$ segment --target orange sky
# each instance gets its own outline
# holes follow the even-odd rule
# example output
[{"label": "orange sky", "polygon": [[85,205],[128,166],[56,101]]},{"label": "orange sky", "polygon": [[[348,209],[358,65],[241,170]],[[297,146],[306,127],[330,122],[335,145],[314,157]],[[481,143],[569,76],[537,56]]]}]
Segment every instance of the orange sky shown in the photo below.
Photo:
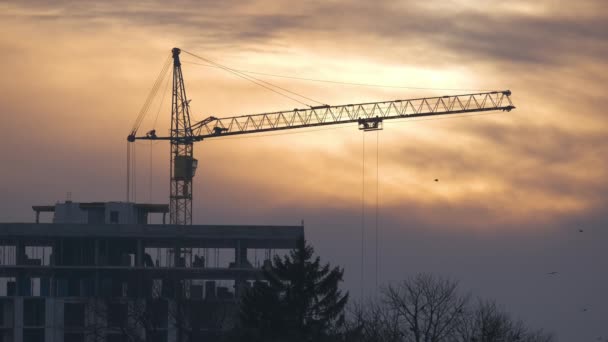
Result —
[{"label": "orange sky", "polygon": [[[0,180],[0,218],[4,221],[32,221],[31,205],[64,200],[68,191],[76,201],[125,200],[125,163],[126,137],[164,60],[174,45],[236,69],[300,77],[362,83],[448,89],[510,89],[516,110],[508,113],[442,120],[387,122],[379,135],[379,195],[382,221],[396,231],[419,225],[434,231],[467,232],[498,236],[508,231],[549,233],[585,221],[599,228],[606,222],[608,129],[604,103],[608,84],[608,8],[605,1],[403,1],[182,1],[172,5],[162,2],[37,2],[0,3],[0,129],[2,134]],[[348,126],[329,130],[310,130],[288,135],[209,140],[195,146],[195,155],[200,161],[195,182],[194,223],[297,224],[303,218],[314,224],[307,232],[315,241],[324,241],[313,222],[358,222],[361,213],[362,167],[362,132]],[[183,56],[183,70],[194,119],[292,109],[301,105],[217,69],[188,64],[194,58]],[[425,96],[459,94],[467,91],[441,91],[353,86],[256,76],[330,105]],[[168,145],[138,142],[138,201],[168,202]],[[368,213],[375,207],[376,133],[366,133],[365,197]],[[168,96],[154,128],[156,105],[140,130],[168,130],[170,115]]]},{"label": "orange sky", "polygon": [[[511,113],[449,120],[388,123],[380,136],[379,188],[384,206],[397,208],[403,203],[423,208],[458,207],[457,216],[479,207],[485,209],[484,226],[488,220],[513,223],[597,210],[605,202],[604,161],[607,124],[599,104],[606,87],[603,36],[599,1],[567,12],[550,1],[542,2],[470,6],[470,2],[458,2],[453,6],[380,3],[355,2],[342,8],[340,2],[303,3],[290,9],[269,1],[245,4],[190,3],[168,10],[152,3],[123,6],[111,3],[95,5],[33,3],[29,5],[2,4],[1,68],[5,76],[1,82],[3,135],[8,143],[1,147],[9,166],[2,169],[5,193],[20,192],[22,208],[33,202],[61,200],[69,190],[77,200],[123,199],[125,136],[170,48],[176,45],[238,69],[311,78],[389,85],[457,89],[511,89],[517,110]],[[203,143],[196,147],[196,156],[201,160],[199,197],[227,196],[248,198],[247,192],[254,192],[267,205],[315,206],[319,203],[344,208],[358,206],[361,194],[361,133],[353,128]],[[293,108],[301,105],[217,69],[184,63],[184,73],[195,119]],[[330,104],[462,93],[467,91],[428,91],[350,86],[267,77],[263,79]],[[153,148],[153,201],[167,201],[167,148],[161,144]],[[141,142],[139,198],[149,198],[149,146]],[[375,186],[375,133],[367,135],[369,188]],[[155,127],[160,131],[168,128],[170,116],[167,98]],[[211,181],[228,194],[201,194]],[[31,183],[30,178],[53,177],[53,185]],[[155,106],[141,130],[152,128],[156,111]],[[416,15],[423,13],[437,22],[427,23]],[[92,196],[93,183],[105,184]],[[195,222],[208,222],[203,215],[195,215]],[[193,6],[201,7],[201,12],[187,9]],[[373,193],[366,200],[375,201]]]}]

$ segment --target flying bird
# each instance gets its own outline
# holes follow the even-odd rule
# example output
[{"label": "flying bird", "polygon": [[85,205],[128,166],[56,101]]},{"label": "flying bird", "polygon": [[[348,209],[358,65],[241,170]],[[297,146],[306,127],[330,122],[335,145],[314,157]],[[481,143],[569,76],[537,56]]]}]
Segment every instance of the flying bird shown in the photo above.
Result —
[{"label": "flying bird", "polygon": [[579,229],[580,234],[581,233],[584,232],[583,229]]},{"label": "flying bird", "polygon": [[435,183],[436,182],[440,181],[438,179],[434,179]]},{"label": "flying bird", "polygon": [[547,275],[554,275],[559,273],[555,271],[554,271],[552,272],[548,272]]}]

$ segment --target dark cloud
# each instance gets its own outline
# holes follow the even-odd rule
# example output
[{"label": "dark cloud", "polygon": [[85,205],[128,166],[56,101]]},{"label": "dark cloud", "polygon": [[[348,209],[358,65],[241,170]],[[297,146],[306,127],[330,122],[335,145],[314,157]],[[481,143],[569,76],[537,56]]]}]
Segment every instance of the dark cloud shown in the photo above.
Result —
[{"label": "dark cloud", "polygon": [[[410,62],[424,63],[430,56],[424,56],[431,51],[437,57],[453,61],[484,62],[538,66],[557,63],[570,63],[574,58],[586,56],[600,59],[608,54],[608,18],[606,12],[596,11],[594,15],[581,18],[560,14],[532,15],[510,11],[484,12],[477,10],[452,10],[448,7],[441,10],[429,10],[429,5],[410,0],[398,6],[388,1],[310,2],[294,4],[286,2],[279,5],[271,1],[259,1],[243,3],[230,1],[181,1],[168,6],[164,3],[128,4],[110,1],[96,4],[67,2],[48,2],[39,1],[34,4],[28,2],[28,8],[35,6],[40,10],[52,10],[47,12],[31,11],[35,19],[74,22],[84,25],[100,20],[118,21],[127,24],[155,28],[160,32],[170,32],[183,36],[186,41],[202,47],[219,46],[250,47],[256,44],[279,44],[277,38],[288,44],[322,44],[331,42],[337,48],[348,46],[347,51],[358,46],[364,50],[372,41],[379,57],[385,52]],[[601,8],[601,0],[594,7]],[[548,2],[548,9],[555,4]]]},{"label": "dark cloud", "polygon": [[[433,53],[444,50],[445,57],[468,61],[489,61],[510,64],[526,63],[536,65],[571,61],[572,57],[590,55],[600,58],[608,52],[605,42],[608,37],[608,19],[605,12],[595,12],[596,16],[585,18],[548,14],[528,15],[511,12],[483,12],[471,9],[467,10],[445,7],[435,11],[420,2],[410,2],[399,8],[384,2],[373,2],[366,5],[349,6],[336,2],[330,2],[317,10],[314,17],[322,22],[327,31],[338,29],[341,33],[357,31],[361,36],[371,35],[373,39],[378,39],[394,46],[386,50],[401,55],[411,47],[422,45],[432,49]],[[425,51],[411,51],[421,53]]]}]

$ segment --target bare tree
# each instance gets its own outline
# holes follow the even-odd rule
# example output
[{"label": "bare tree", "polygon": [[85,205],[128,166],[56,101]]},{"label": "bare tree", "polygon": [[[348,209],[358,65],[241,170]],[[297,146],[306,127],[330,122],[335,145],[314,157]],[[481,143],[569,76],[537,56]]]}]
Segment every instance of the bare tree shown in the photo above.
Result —
[{"label": "bare tree", "polygon": [[382,304],[374,301],[370,301],[364,305],[356,305],[349,310],[350,319],[346,320],[340,331],[334,335],[342,336],[342,340],[354,342],[374,342],[378,341],[389,342],[401,342],[404,334],[399,323],[399,318],[394,310],[389,310]]},{"label": "bare tree", "polygon": [[521,320],[513,320],[509,314],[499,308],[495,302],[479,300],[473,303],[468,295],[464,295],[459,292],[457,283],[448,279],[425,274],[419,274],[396,285],[385,288],[379,300],[352,308],[344,329],[339,335],[343,341],[366,342],[386,341],[393,342],[551,342],[556,341],[553,336],[542,331],[529,330]]},{"label": "bare tree", "polygon": [[554,340],[553,336],[542,331],[532,331],[527,328],[521,320],[515,321],[504,310],[500,310],[494,301],[485,301],[479,300],[477,304],[474,308],[468,309],[458,327],[457,332],[456,341],[465,342],[550,342]]},{"label": "bare tree", "polygon": [[427,274],[419,274],[395,286],[389,286],[384,292],[384,296],[388,309],[396,312],[402,326],[406,328],[403,341],[428,342],[438,342],[443,341],[453,334],[462,318],[469,300],[469,296],[459,295],[457,282]]}]

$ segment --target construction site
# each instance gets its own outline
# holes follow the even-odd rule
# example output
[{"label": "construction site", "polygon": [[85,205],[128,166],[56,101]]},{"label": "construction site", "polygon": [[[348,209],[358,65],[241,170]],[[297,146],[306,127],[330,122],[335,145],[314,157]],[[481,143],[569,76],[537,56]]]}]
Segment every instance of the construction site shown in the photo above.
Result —
[{"label": "construction site", "polygon": [[[493,111],[512,111],[510,90],[332,106],[323,104],[285,111],[223,118],[209,117],[199,122],[191,122],[189,103],[181,67],[180,54],[185,53],[233,74],[240,72],[178,48],[172,48],[144,105],[127,137],[127,173],[126,200],[114,202],[73,202],[69,200],[50,205],[33,205],[34,223],[0,223],[0,341],[30,342],[131,341],[135,335],[146,341],[213,341],[232,326],[237,313],[239,296],[257,281],[263,281],[263,272],[276,254],[281,255],[294,248],[298,240],[305,237],[304,226],[194,225],[192,220],[193,182],[198,163],[194,155],[194,143],[229,136],[353,123],[363,132],[382,130],[384,120]],[[133,141],[168,141],[170,145],[169,204],[135,203],[133,198],[134,166],[131,156]],[[153,101],[165,83],[171,81],[171,127],[165,137],[154,129],[140,135],[139,128]],[[270,88],[266,82],[247,76],[249,80]]]}]

